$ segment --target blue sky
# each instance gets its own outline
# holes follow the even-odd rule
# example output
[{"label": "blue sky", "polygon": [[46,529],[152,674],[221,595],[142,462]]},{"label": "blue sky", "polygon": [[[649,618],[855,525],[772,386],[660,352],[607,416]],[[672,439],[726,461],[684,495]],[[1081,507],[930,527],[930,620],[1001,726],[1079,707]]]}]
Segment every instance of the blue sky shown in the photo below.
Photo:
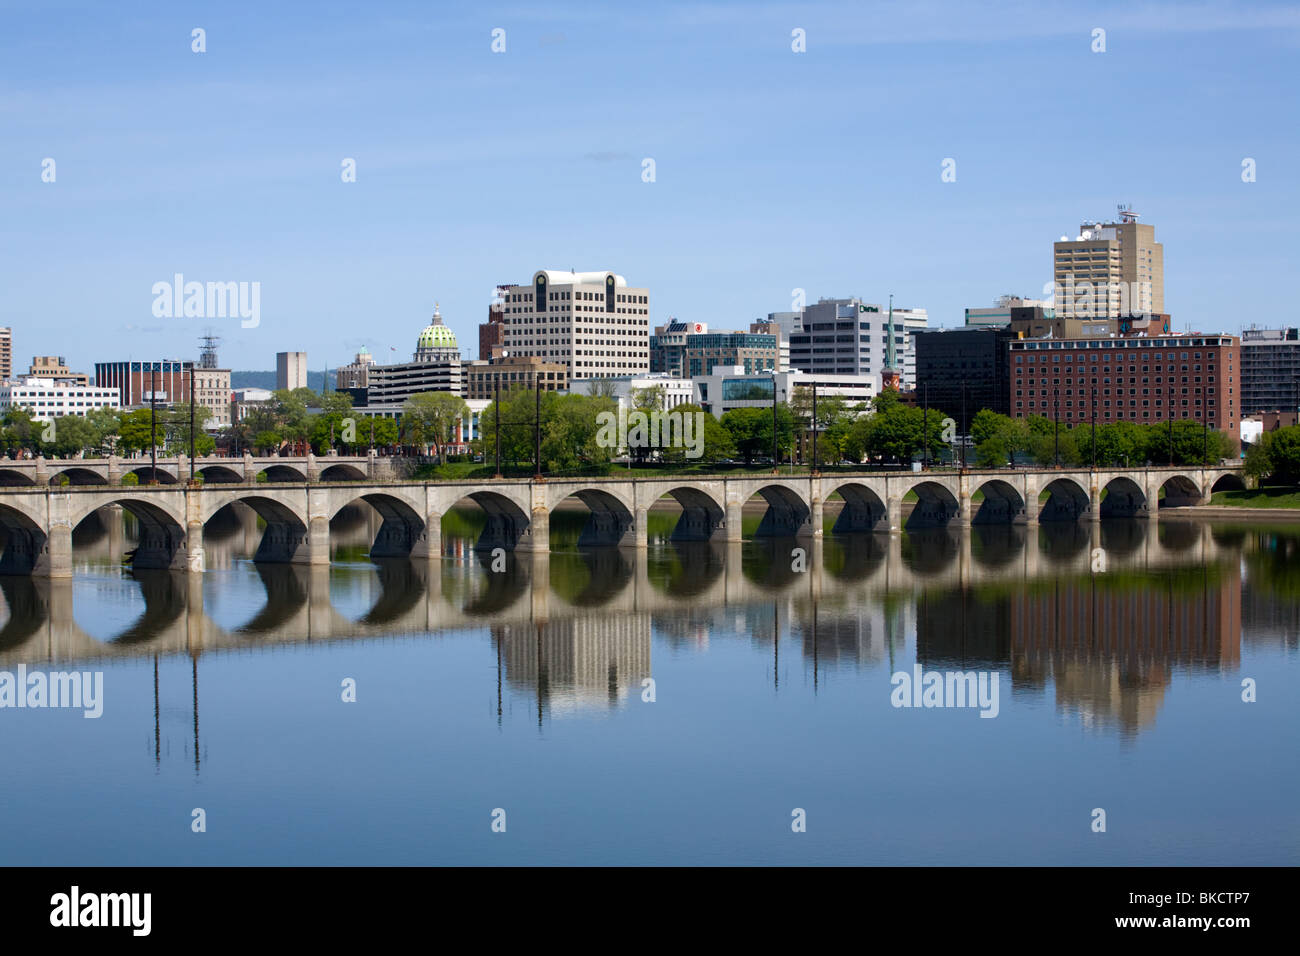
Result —
[{"label": "blue sky", "polygon": [[[766,312],[789,309],[793,288],[817,297],[855,295],[929,310],[933,324],[960,325],[963,307],[989,305],[999,293],[1037,294],[1050,278],[1052,241],[1129,201],[1165,246],[1166,306],[1179,329],[1236,331],[1244,324],[1298,324],[1289,283],[1298,270],[1300,6],[1262,3],[800,3],[581,4],[0,2],[0,324],[13,326],[16,367],[38,354],[64,354],[76,369],[119,358],[192,357],[205,327],[220,335],[223,366],[272,369],[276,350],[307,350],[311,369],[346,362],[359,347],[405,360],[436,301],[464,347],[473,348],[495,284],[528,281],[536,268],[612,269],[650,290],[652,325],[671,316],[739,329]],[[154,318],[152,286],[180,271],[190,280],[260,282],[261,324],[243,329],[237,319]],[[356,159],[357,182],[340,181],[343,158]],[[943,159],[956,159],[957,182],[940,182]],[[1243,158],[1257,161],[1257,182],[1242,183]],[[206,30],[206,53],[191,52],[193,28]],[[492,53],[492,29],[506,29],[506,52]],[[41,182],[44,158],[56,160],[56,182]],[[793,29],[806,31],[806,53],[791,51]],[[1094,28],[1106,30],[1106,53],[1092,52]],[[642,182],[643,158],[654,158],[656,181]]]}]

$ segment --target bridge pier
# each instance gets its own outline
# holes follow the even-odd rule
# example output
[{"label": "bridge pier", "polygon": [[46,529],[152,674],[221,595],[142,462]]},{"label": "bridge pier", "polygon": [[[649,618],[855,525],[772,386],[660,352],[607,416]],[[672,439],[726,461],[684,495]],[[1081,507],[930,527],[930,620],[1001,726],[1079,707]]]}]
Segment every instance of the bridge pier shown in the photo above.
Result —
[{"label": "bridge pier", "polygon": [[900,495],[890,495],[886,503],[886,518],[889,534],[894,535],[900,534],[902,530],[902,500]]},{"label": "bridge pier", "polygon": [[824,535],[824,501],[818,496],[813,498],[810,504],[810,512],[811,534],[816,539],[821,539]]},{"label": "bridge pier", "polygon": [[725,504],[725,514],[722,528],[715,530],[715,536],[721,531],[721,540],[727,543],[738,543],[742,541],[743,521],[743,502],[738,501],[728,498]]},{"label": "bridge pier", "polygon": [[550,549],[549,540],[549,512],[543,507],[533,507],[527,528],[522,529],[514,548],[517,552],[539,554],[549,554]]}]

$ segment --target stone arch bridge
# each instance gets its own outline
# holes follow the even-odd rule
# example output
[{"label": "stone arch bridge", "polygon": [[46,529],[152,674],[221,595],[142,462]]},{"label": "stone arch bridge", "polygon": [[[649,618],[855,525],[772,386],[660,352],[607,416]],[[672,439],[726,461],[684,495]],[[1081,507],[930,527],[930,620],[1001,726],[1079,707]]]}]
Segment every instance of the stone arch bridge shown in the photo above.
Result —
[{"label": "stone arch bridge", "polygon": [[550,513],[562,502],[575,497],[591,510],[579,546],[647,547],[647,511],[666,496],[682,506],[672,537],[680,541],[741,541],[743,506],[753,498],[766,504],[757,536],[822,535],[827,500],[842,500],[832,533],[900,532],[904,529],[988,523],[1036,525],[1040,521],[1122,517],[1155,519],[1160,508],[1206,503],[1214,489],[1244,486],[1240,465],[1209,468],[1156,468],[1117,470],[1011,470],[842,473],[817,476],[752,475],[717,477],[656,476],[648,478],[516,479],[464,482],[349,481],[294,484],[212,483],[201,487],[156,485],[132,487],[59,486],[0,486],[0,525],[6,534],[0,573],[70,576],[73,528],[101,507],[119,505],[137,517],[140,526],[135,568],[204,570],[203,527],[218,511],[238,501],[252,508],[267,524],[254,560],[269,563],[329,564],[329,520],[358,499],[371,504],[384,519],[370,551],[372,557],[441,557],[441,517],[467,497],[488,515],[478,548],[548,552]]}]

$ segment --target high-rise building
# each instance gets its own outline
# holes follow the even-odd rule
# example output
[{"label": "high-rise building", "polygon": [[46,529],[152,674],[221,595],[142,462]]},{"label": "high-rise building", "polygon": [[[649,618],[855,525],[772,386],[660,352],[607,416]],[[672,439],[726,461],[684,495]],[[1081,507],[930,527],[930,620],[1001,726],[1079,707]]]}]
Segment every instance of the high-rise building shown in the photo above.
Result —
[{"label": "high-rise building", "polygon": [[970,421],[978,411],[986,408],[1003,415],[1009,412],[1008,381],[1008,344],[1015,334],[1008,328],[975,327],[931,330],[916,336],[916,400],[955,418],[960,434],[968,434]]},{"label": "high-rise building", "polygon": [[1119,206],[1119,222],[1082,224],[1076,239],[1061,238],[1053,246],[1054,308],[1057,316],[1067,318],[1111,318],[1164,312],[1163,265],[1163,245],[1154,240],[1154,225],[1137,223],[1138,215],[1126,206]]},{"label": "high-rise building", "polygon": [[747,373],[777,370],[779,356],[778,335],[768,332],[709,331],[707,324],[673,319],[668,324],[657,327],[649,342],[651,373],[663,373],[685,378],[709,373],[715,366],[742,366]]},{"label": "high-rise building", "polygon": [[0,382],[10,380],[13,374],[12,351],[12,329],[8,327],[0,327]]},{"label": "high-rise building", "polygon": [[1147,424],[1181,418],[1204,423],[1240,442],[1241,345],[1236,336],[1192,334],[1184,335],[1094,339],[1013,339],[1009,344],[1008,377],[1012,417],[1043,416],[1070,425],[1095,420],[1101,423],[1124,421]]},{"label": "high-rise building", "polygon": [[514,285],[504,288],[504,348],[513,356],[532,356],[567,365],[570,380],[621,376],[649,371],[649,296],[646,288],[628,286],[624,277],[608,271],[586,272],[543,270],[536,272],[530,285]]},{"label": "high-rise building", "polygon": [[298,388],[307,387],[307,352],[281,352],[276,354],[277,370],[276,388],[292,390]]},{"label": "high-rise building", "polygon": [[491,362],[505,346],[505,300],[509,292],[509,286],[498,285],[493,299],[489,306],[488,322],[479,325],[479,360]]},{"label": "high-rise building", "polygon": [[1241,410],[1243,415],[1277,411],[1295,412],[1300,405],[1300,328],[1273,329],[1251,329],[1243,330],[1241,338]]},{"label": "high-rise building", "polygon": [[[892,313],[888,306],[853,297],[845,299],[822,299],[804,309],[798,320],[798,328],[789,334],[791,368],[804,371],[840,375],[878,375],[886,369],[890,353],[888,327]],[[901,374],[901,388],[911,389],[915,382],[914,336],[928,328],[927,310],[893,307],[892,312],[893,334],[892,350],[895,369]]]}]

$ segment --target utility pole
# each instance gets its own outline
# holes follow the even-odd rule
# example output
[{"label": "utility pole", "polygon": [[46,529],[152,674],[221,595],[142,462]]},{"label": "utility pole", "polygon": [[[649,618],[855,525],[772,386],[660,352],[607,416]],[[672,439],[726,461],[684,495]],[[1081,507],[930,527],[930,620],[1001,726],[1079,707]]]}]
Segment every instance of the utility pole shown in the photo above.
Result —
[{"label": "utility pole", "polygon": [[1174,442],[1173,419],[1174,409],[1170,408],[1169,431],[1169,464],[1171,467],[1174,463]]},{"label": "utility pole", "polygon": [[190,372],[190,424],[189,447],[190,481],[192,485],[195,478],[195,466],[194,462],[196,446],[195,423],[195,374],[196,368],[192,364]]},{"label": "utility pole", "polygon": [[1096,389],[1095,385],[1092,389],[1091,439],[1091,467],[1094,472],[1096,469],[1096,415],[1097,411],[1096,404]]},{"label": "utility pole", "polygon": [[818,474],[818,468],[817,429],[818,425],[817,410],[817,387],[815,383],[812,386],[812,474]]},{"label": "utility pole", "polygon": [[776,372],[774,368],[772,375],[773,390],[772,407],[773,443],[773,474],[779,474],[779,459],[777,429],[777,381]]},{"label": "utility pole", "polygon": [[1203,407],[1202,413],[1203,417],[1203,465],[1209,465],[1208,454],[1208,415]]},{"label": "utility pole", "polygon": [[923,463],[923,470],[928,470],[928,384],[922,386],[923,396]]},{"label": "utility pole", "polygon": [[541,371],[535,367],[534,371],[535,379],[535,443],[535,479],[542,479],[540,450],[540,413],[541,391]]},{"label": "utility pole", "polygon": [[1060,464],[1059,451],[1059,388],[1053,388],[1054,400],[1054,467],[1059,468]]},{"label": "utility pole", "polygon": [[151,484],[157,484],[156,467],[156,365],[151,362],[151,390],[150,399],[151,421]]},{"label": "utility pole", "polygon": [[[962,419],[964,424],[967,418],[967,382],[963,379],[961,385],[961,395]],[[967,467],[966,444],[966,430],[964,430],[961,439],[961,470],[965,471]]]},{"label": "utility pole", "polygon": [[500,425],[500,371],[498,367],[494,376],[494,387],[495,397],[494,401],[495,421],[495,451],[496,465],[494,478],[498,479],[502,478],[501,468]]}]

